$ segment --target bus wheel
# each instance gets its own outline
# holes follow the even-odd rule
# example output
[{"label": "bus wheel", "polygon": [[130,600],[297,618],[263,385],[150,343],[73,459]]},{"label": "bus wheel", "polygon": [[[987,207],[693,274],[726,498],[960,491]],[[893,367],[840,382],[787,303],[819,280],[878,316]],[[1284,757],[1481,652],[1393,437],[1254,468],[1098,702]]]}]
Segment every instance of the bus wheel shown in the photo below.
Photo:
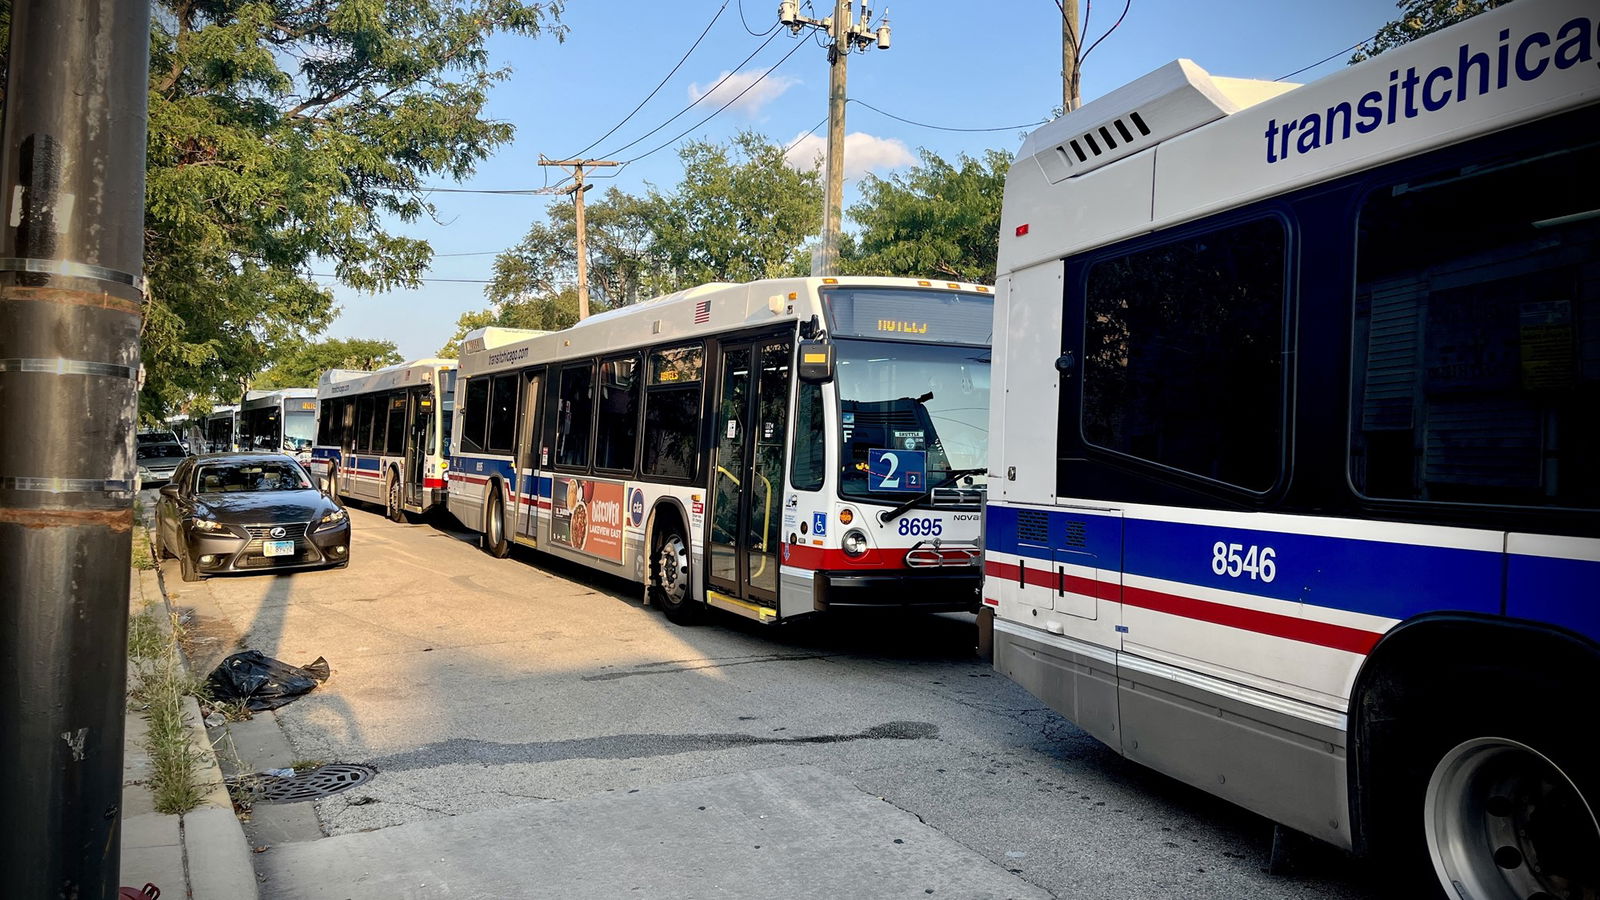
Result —
[{"label": "bus wheel", "polygon": [[[1600,895],[1600,824],[1581,787],[1595,787],[1578,752],[1549,755],[1515,738],[1480,736],[1460,741],[1438,758],[1427,783],[1423,806],[1426,845],[1440,884],[1453,886],[1452,895],[1477,898],[1592,897]],[[1560,743],[1543,744],[1548,752]]]},{"label": "bus wheel", "polygon": [[509,555],[510,543],[506,538],[504,524],[504,506],[499,491],[495,490],[491,496],[485,528],[482,538],[482,546],[492,557],[503,558]]},{"label": "bus wheel", "polygon": [[401,497],[401,487],[399,479],[391,473],[388,480],[385,511],[386,517],[395,522],[405,522],[405,517]]},{"label": "bus wheel", "polygon": [[675,521],[657,530],[650,568],[650,588],[652,602],[661,607],[668,619],[679,625],[692,625],[700,621],[704,612],[704,606],[693,599],[690,583],[690,569],[688,545],[681,535]]}]

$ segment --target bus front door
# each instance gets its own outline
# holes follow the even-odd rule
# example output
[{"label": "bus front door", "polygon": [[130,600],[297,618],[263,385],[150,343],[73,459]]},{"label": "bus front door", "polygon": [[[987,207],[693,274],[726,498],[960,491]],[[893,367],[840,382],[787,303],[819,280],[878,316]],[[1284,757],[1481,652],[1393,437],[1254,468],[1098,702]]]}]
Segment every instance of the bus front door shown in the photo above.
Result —
[{"label": "bus front door", "polygon": [[707,578],[711,588],[737,600],[771,610],[777,609],[778,561],[787,411],[790,399],[792,340],[788,335],[722,345],[711,478]]},{"label": "bus front door", "polygon": [[428,451],[431,446],[431,424],[434,411],[434,398],[431,392],[412,390],[411,397],[410,424],[404,459],[405,503],[420,508],[424,501],[425,471]]},{"label": "bus front door", "polygon": [[513,540],[529,546],[537,546],[538,503],[540,498],[538,487],[538,473],[545,461],[541,459],[538,444],[542,436],[539,415],[541,404],[542,371],[524,373],[523,394],[515,460],[518,498],[515,508]]}]

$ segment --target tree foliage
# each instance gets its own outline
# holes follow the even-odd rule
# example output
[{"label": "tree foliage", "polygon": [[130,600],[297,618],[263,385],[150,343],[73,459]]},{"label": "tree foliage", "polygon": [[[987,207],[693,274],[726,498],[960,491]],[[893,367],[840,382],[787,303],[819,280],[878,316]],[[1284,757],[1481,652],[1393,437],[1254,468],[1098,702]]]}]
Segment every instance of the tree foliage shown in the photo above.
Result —
[{"label": "tree foliage", "polygon": [[971,282],[992,283],[995,277],[1002,195],[1012,156],[1003,150],[987,150],[980,159],[962,155],[952,164],[931,151],[921,150],[921,163],[905,172],[882,178],[870,174],[861,182],[861,201],[851,206],[848,214],[861,227],[841,262],[843,269],[852,274],[939,277]]},{"label": "tree foliage", "polygon": [[314,386],[323,371],[336,368],[369,371],[402,362],[403,358],[394,343],[386,340],[336,338],[301,345],[284,354],[277,363],[263,372],[251,383],[253,388],[272,390],[284,388]]},{"label": "tree foliage", "polygon": [[[779,145],[756,133],[743,131],[729,143],[690,142],[678,151],[685,170],[682,181],[668,192],[650,186],[643,197],[609,187],[600,199],[586,202],[591,313],[711,281],[745,281],[807,272],[801,253],[807,239],[820,229],[822,192],[819,173],[789,168]],[[548,207],[548,221],[535,223],[517,244],[496,257],[493,279],[485,291],[492,307],[463,315],[441,355],[454,355],[460,339],[472,329],[491,325],[556,330],[577,322],[575,213],[571,201],[563,199]]]},{"label": "tree foliage", "polygon": [[1371,40],[1356,51],[1349,62],[1354,64],[1472,17],[1493,8],[1504,5],[1512,0],[1398,0],[1396,5],[1401,11],[1399,18],[1382,26]]},{"label": "tree foliage", "polygon": [[432,255],[427,243],[394,233],[389,226],[434,213],[421,191],[433,179],[460,179],[512,136],[511,126],[482,116],[489,88],[508,73],[488,66],[485,40],[499,31],[533,37],[557,25],[561,2],[517,0],[156,0],[152,33],[145,270],[150,292],[142,344],[148,380],[140,402],[145,413],[158,416],[194,397],[230,397],[288,346],[324,328],[335,312],[330,290],[309,275],[317,269],[358,290],[377,291],[416,286]]}]

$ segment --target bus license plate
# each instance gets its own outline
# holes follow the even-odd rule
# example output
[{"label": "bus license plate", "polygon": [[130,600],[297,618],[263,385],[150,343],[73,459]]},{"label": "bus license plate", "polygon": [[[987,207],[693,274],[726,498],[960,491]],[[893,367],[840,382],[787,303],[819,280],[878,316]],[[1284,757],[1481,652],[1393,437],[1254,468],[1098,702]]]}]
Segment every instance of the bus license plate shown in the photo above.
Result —
[{"label": "bus license plate", "polygon": [[295,542],[291,540],[270,540],[264,542],[264,556],[269,557],[286,556],[290,556],[294,555],[295,549]]}]

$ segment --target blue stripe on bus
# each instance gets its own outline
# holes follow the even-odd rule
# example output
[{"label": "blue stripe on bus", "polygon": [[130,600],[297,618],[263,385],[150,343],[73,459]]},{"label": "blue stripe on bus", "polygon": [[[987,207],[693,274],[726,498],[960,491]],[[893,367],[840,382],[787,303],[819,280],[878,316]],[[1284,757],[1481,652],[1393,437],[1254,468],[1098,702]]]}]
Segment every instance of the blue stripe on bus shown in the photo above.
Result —
[{"label": "blue stripe on bus", "polygon": [[496,475],[509,480],[514,479],[514,469],[512,460],[461,456],[450,457],[450,470],[472,476],[485,478]]},{"label": "blue stripe on bus", "polygon": [[1545,622],[1566,628],[1600,641],[1600,562],[1514,554],[1508,559],[1506,614],[1520,618]]},{"label": "blue stripe on bus", "polygon": [[319,447],[312,450],[312,457],[318,459],[329,459],[336,460],[340,458],[341,452],[338,448],[324,447]]},{"label": "blue stripe on bus", "polygon": [[380,459],[376,457],[353,457],[353,462],[356,469],[366,471],[378,471],[380,467]]},{"label": "blue stripe on bus", "polygon": [[[1501,580],[1504,563],[1501,553],[1206,525],[1200,525],[1047,511],[1049,546],[1019,538],[1017,509],[989,505],[985,533],[986,548],[1054,563],[1056,548],[1094,554],[1103,568],[1130,574],[1395,619],[1443,609],[1494,614],[1501,613]],[[1241,557],[1254,548],[1272,547],[1275,572],[1271,583],[1242,572],[1239,576],[1217,575],[1212,568],[1215,543],[1242,544]],[[1065,539],[1069,523],[1082,523],[1083,547],[1068,543]]]}]

